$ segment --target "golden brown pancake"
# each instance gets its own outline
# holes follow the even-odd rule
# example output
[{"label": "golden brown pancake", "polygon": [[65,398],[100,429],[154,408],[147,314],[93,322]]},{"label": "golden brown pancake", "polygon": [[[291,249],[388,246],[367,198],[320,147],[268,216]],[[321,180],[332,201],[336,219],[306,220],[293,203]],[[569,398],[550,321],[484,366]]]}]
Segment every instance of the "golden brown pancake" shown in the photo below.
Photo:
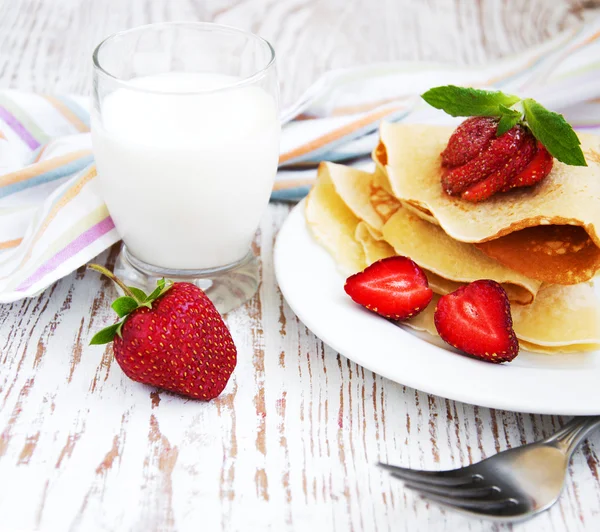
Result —
[{"label": "golden brown pancake", "polygon": [[[525,349],[543,352],[572,352],[596,349],[600,343],[600,310],[591,286],[586,283],[576,286],[542,286],[533,304],[526,306],[512,304],[512,311],[515,331]],[[320,172],[318,180],[307,198],[305,212],[308,225],[315,238],[329,251],[344,274],[348,275],[362,270],[370,263],[395,253],[391,246],[377,235],[377,231],[356,216],[346,205],[339,196],[327,173]],[[404,323],[411,327],[437,335],[433,321],[433,314],[439,295],[453,291],[461,285],[425,270],[432,289],[436,294],[431,304],[419,315]]]},{"label": "golden brown pancake", "polygon": [[[362,245],[367,266],[377,261],[397,254],[394,249],[381,237],[377,237],[374,232],[366,223],[361,221],[357,227],[355,235],[357,241]],[[423,270],[428,279],[430,288],[436,293],[444,295],[454,291],[463,284],[448,280],[428,270]]]},{"label": "golden brown pancake", "polygon": [[579,134],[589,167],[574,167],[555,161],[552,172],[545,180],[533,187],[517,189],[497,195],[482,203],[472,203],[446,194],[441,187],[441,154],[454,128],[441,126],[383,123],[381,129],[381,143],[373,153],[380,168],[384,165],[393,194],[425,220],[437,222],[451,238],[464,242],[475,243],[484,253],[512,269],[540,281],[558,284],[574,284],[591,279],[600,268],[600,136]]},{"label": "golden brown pancake", "polygon": [[321,173],[317,182],[311,190],[306,200],[305,215],[308,225],[317,241],[326,248],[333,257],[342,273],[346,276],[360,271],[366,267],[365,256],[361,244],[355,240],[356,227],[361,220],[346,206],[337,193],[327,174]]},{"label": "golden brown pancake", "polygon": [[487,256],[473,245],[453,240],[438,226],[433,225],[403,208],[397,211],[384,226],[382,232],[384,238],[395,250],[397,254],[410,257],[422,267],[446,279],[454,281],[456,285],[473,281],[484,278],[494,280],[502,285],[506,291],[510,301],[522,304],[530,304],[538,290],[541,283],[513,271]]},{"label": "golden brown pancake", "polygon": [[[385,175],[379,172],[373,174],[332,163],[321,163],[318,173],[318,183],[332,183],[340,198],[356,216],[368,226],[373,237],[377,240],[385,239],[394,249],[396,254],[410,257],[420,266],[439,277],[435,282],[440,288],[444,285],[447,289],[443,294],[456,289],[459,283],[469,282],[484,278],[496,280],[505,288],[511,301],[522,304],[531,304],[541,283],[512,270],[487,256],[472,245],[453,240],[439,227],[423,220],[403,207],[398,200],[387,193],[384,186]],[[448,281],[442,284],[441,279]]]}]

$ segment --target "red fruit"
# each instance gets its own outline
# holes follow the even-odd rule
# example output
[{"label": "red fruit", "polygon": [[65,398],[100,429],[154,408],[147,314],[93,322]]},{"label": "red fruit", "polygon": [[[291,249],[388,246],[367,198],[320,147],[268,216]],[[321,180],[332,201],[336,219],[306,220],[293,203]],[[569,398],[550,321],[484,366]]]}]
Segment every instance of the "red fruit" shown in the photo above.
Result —
[{"label": "red fruit", "polygon": [[523,127],[517,125],[499,137],[494,138],[484,150],[465,164],[449,170],[442,177],[442,186],[449,195],[458,195],[474,184],[480,181],[493,172],[500,170],[511,157],[515,155],[522,145],[526,132]]},{"label": "red fruit", "polygon": [[524,138],[520,148],[515,155],[510,158],[501,168],[470,187],[461,194],[462,198],[472,202],[478,202],[487,199],[496,193],[506,189],[507,183],[511,183],[514,178],[527,167],[534,157],[536,150],[536,141],[532,135],[526,135]]},{"label": "red fruit", "polygon": [[442,174],[442,186],[449,195],[460,195],[463,199],[473,202],[482,201],[499,192],[505,192],[513,188],[533,185],[546,177],[552,169],[553,159],[544,146],[536,140],[528,128],[519,124],[499,137],[495,137],[498,122],[495,118],[481,117],[473,117],[466,120],[454,131],[442,156],[442,166],[447,169]]},{"label": "red fruit", "polygon": [[349,277],[346,281],[344,289],[349,296],[357,303],[378,314],[390,319],[399,320],[407,319],[421,312],[431,301],[434,292],[429,288],[427,278],[421,268],[410,259],[402,256],[396,256],[383,259],[372,264],[363,271]]},{"label": "red fruit", "polygon": [[114,356],[126,375],[135,381],[165,389],[191,398],[209,400],[218,396],[225,387],[236,365],[237,352],[231,335],[217,310],[202,290],[190,283],[181,282],[170,284],[160,281],[158,287],[150,296],[143,298],[143,293],[125,286],[110,273],[101,267],[90,265],[93,269],[101,271],[117,282],[127,294],[113,302],[113,307],[122,318],[125,314],[124,321],[99,332],[92,338],[92,343],[105,343],[114,340]]},{"label": "red fruit", "polygon": [[434,313],[435,326],[442,339],[456,348],[479,359],[494,363],[511,362],[517,355],[520,348],[512,326],[511,310],[506,292],[497,282],[490,280],[478,280],[440,298]]},{"label": "red fruit", "polygon": [[462,165],[477,156],[484,149],[488,146],[490,142],[495,136],[497,129],[498,122],[495,118],[474,116],[461,123],[453,133],[446,148],[442,153],[442,165],[450,168]]},{"label": "red fruit", "polygon": [[527,166],[522,171],[512,178],[502,191],[508,190],[512,188],[531,186],[544,179],[550,172],[553,166],[553,157],[542,144],[538,140],[537,145],[537,151]]}]

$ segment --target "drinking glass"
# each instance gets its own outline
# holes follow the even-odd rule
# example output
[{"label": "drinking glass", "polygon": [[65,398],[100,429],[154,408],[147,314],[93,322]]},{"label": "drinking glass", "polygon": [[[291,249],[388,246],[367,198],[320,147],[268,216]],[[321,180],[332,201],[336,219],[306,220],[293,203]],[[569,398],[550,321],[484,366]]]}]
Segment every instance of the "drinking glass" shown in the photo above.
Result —
[{"label": "drinking glass", "polygon": [[92,139],[100,189],[123,243],[114,272],[131,284],[150,290],[161,277],[192,282],[204,289],[222,314],[238,306],[256,293],[259,283],[259,269],[251,245],[262,215],[268,203],[278,163],[280,129],[278,88],[274,50],[267,41],[251,33],[218,24],[177,22],[143,26],[115,34],[100,43],[94,52]]}]

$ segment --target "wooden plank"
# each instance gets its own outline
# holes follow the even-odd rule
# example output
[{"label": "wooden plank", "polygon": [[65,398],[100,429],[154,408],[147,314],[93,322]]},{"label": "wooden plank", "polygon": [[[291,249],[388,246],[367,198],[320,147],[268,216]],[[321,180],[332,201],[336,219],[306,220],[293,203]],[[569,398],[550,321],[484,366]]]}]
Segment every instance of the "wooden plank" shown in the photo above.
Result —
[{"label": "wooden plank", "polygon": [[[261,257],[263,281],[258,298],[226,317],[239,350],[239,365],[223,396],[209,404],[197,403],[130,382],[113,362],[110,348],[87,346],[93,332],[114,320],[109,303],[115,293],[109,283],[81,269],[34,299],[0,307],[0,529],[86,530],[410,530],[511,530],[507,527],[465,519],[414,497],[373,466],[379,460],[426,468],[456,467],[551,433],[563,422],[557,417],[524,415],[475,407],[424,394],[379,377],[336,354],[311,334],[284,302],[273,275],[272,248],[279,228],[290,210],[287,205],[270,205],[256,237],[256,249]],[[90,53],[97,42],[112,31],[159,20],[213,20],[254,30],[273,41],[277,49],[284,102],[289,102],[326,69],[386,60],[419,59],[468,64],[490,60],[531,46],[588,16],[590,2],[543,0],[520,3],[499,1],[323,0],[172,1],[156,0],[85,2],[77,0],[26,0],[0,3],[0,86],[47,92],[87,92],[91,73]],[[574,456],[565,493],[557,507],[534,521],[518,527],[524,531],[594,530],[600,509],[597,437]],[[113,266],[117,249],[102,254],[98,261]]]}]

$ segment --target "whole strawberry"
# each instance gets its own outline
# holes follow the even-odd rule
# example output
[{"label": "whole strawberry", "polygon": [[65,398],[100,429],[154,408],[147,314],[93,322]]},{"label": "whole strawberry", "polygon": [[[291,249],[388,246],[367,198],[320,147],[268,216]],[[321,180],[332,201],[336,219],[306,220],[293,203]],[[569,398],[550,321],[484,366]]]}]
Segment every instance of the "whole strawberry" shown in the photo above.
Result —
[{"label": "whole strawberry", "polygon": [[230,333],[217,310],[201,289],[191,283],[158,281],[156,289],[148,296],[138,288],[126,286],[109,271],[99,265],[88,265],[93,269],[109,277],[123,289],[125,295],[115,300],[111,306],[123,320],[98,332],[91,340],[90,344],[103,344],[113,341],[114,356],[124,373],[134,381],[154,386],[196,399],[209,400],[218,396],[224,389],[236,365],[237,355],[236,348]]}]

